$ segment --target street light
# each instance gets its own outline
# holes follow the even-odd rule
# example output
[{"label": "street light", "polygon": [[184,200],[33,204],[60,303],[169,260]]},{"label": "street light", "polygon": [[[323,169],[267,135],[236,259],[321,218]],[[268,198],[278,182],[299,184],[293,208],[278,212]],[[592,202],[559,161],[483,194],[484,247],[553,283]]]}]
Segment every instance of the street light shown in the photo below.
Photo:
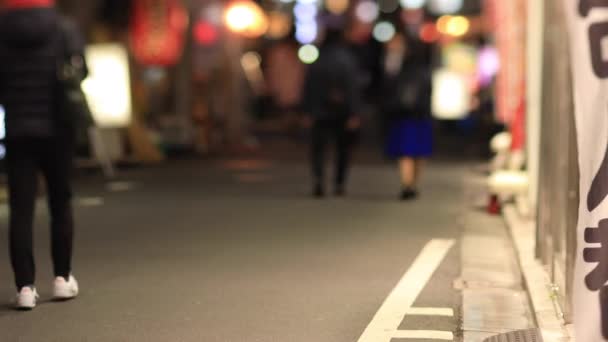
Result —
[{"label": "street light", "polygon": [[256,4],[250,1],[240,1],[230,4],[226,11],[224,18],[226,25],[232,32],[242,35],[248,38],[257,38],[265,34],[268,29],[269,23],[264,11]]}]

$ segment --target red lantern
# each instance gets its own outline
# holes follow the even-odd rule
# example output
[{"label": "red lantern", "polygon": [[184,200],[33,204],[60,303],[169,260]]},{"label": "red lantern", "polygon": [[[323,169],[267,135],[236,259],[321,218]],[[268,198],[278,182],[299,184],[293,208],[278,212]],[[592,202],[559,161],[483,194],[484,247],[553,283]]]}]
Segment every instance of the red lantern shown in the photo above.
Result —
[{"label": "red lantern", "polygon": [[184,7],[180,0],[134,0],[133,5],[133,12],[130,31],[131,47],[135,57],[138,62],[145,65],[164,66],[168,66],[175,65],[179,60],[182,54],[184,46],[185,34],[188,24],[188,12]]}]

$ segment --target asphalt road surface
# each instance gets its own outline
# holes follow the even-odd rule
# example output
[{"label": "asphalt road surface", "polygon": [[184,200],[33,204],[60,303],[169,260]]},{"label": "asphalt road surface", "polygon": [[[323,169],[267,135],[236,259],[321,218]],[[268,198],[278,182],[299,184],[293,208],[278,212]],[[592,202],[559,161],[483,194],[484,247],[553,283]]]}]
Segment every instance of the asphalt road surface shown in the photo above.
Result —
[{"label": "asphalt road surface", "polygon": [[94,175],[78,180],[76,204],[78,226],[74,267],[82,289],[79,299],[61,304],[49,301],[52,281],[46,211],[42,202],[36,221],[36,250],[40,304],[33,312],[14,312],[9,303],[15,292],[8,260],[6,207],[1,210],[0,228],[0,341],[75,341],[318,342],[381,342],[414,341],[459,340],[459,296],[452,283],[460,274],[459,242],[461,232],[458,222],[463,206],[462,181],[465,165],[453,163],[430,163],[420,200],[408,204],[397,201],[399,183],[392,165],[385,163],[360,163],[353,171],[348,197],[316,200],[309,197],[308,167],[300,162],[281,162],[270,159],[238,159],[212,162],[181,161],[162,166],[122,171],[121,182],[105,183]]}]

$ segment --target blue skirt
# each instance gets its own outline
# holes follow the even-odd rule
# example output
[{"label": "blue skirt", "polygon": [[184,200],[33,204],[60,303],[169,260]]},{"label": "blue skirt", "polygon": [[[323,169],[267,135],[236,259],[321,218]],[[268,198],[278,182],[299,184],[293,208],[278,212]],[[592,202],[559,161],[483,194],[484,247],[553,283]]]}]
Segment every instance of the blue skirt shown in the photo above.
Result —
[{"label": "blue skirt", "polygon": [[405,119],[395,123],[389,133],[387,144],[387,154],[391,157],[396,158],[403,157],[424,158],[432,155],[433,145],[433,129],[432,120],[428,119]]}]

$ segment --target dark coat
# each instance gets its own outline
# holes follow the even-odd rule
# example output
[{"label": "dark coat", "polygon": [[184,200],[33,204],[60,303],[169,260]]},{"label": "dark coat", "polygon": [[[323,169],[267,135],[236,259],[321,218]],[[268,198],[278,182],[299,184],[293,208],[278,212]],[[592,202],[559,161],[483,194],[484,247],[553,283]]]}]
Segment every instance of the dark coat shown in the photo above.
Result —
[{"label": "dark coat", "polygon": [[360,109],[361,88],[358,76],[359,70],[356,59],[345,45],[335,44],[326,47],[322,50],[318,61],[309,67],[304,88],[303,107],[305,112],[317,120],[329,120],[344,119],[356,114]]},{"label": "dark coat", "polygon": [[431,114],[432,80],[432,74],[430,68],[424,64],[405,62],[399,73],[393,76],[389,75],[385,75],[382,106],[383,112],[392,120],[429,118]]},{"label": "dark coat", "polygon": [[[62,122],[59,118],[60,110],[57,105],[58,75],[57,68],[62,58],[69,54],[67,45],[74,45],[75,39],[69,38],[65,28],[69,26],[53,8],[32,8],[6,11],[0,14],[0,102],[6,109],[6,127],[7,139],[22,138],[47,138],[65,134],[58,123]],[[78,53],[82,54],[83,45],[80,48]]]}]

